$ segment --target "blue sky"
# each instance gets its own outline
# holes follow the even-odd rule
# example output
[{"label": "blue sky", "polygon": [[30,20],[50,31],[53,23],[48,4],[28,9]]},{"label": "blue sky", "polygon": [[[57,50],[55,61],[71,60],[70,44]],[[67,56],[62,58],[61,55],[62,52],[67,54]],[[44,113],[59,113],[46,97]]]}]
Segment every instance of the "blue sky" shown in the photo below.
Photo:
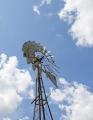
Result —
[{"label": "blue sky", "polygon": [[[39,42],[43,45],[46,46],[48,50],[52,51],[52,53],[55,57],[56,62],[59,67],[59,78],[64,77],[69,83],[73,81],[76,81],[77,83],[81,83],[89,87],[90,91],[93,92],[93,50],[92,45],[88,44],[84,46],[83,47],[83,43],[80,45],[76,45],[76,41],[74,40],[73,39],[72,35],[68,31],[71,27],[73,25],[73,21],[70,25],[67,21],[62,20],[58,15],[58,14],[65,4],[64,1],[58,0],[51,0],[51,4],[44,3],[44,4],[40,6],[41,2],[41,0],[0,0],[0,54],[4,53],[5,54],[9,57],[14,56],[16,56],[18,60],[19,64],[18,68],[21,69],[30,69],[31,65],[26,65],[26,61],[23,57],[22,52],[22,46],[25,41],[30,40],[36,40],[34,41]],[[11,119],[16,120],[18,120],[20,116],[26,116],[26,115],[30,116],[32,108],[29,108],[33,106],[31,106],[28,99],[24,99],[22,103],[21,104],[23,108],[21,111],[21,107],[16,109],[18,109],[16,117],[11,118]],[[34,5],[38,6],[39,12],[40,10],[40,15],[37,14],[33,9]],[[57,111],[61,111],[56,108],[56,104],[53,111],[53,112]],[[77,36],[76,39],[78,38],[78,42],[80,40]],[[57,120],[60,118],[56,118]],[[79,120],[81,119],[76,119]]]}]

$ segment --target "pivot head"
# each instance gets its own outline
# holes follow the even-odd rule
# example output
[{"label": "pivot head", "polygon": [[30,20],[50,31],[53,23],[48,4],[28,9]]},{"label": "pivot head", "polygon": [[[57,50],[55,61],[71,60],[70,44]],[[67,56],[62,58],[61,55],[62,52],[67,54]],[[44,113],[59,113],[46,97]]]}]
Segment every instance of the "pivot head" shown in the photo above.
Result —
[{"label": "pivot head", "polygon": [[56,77],[55,70],[56,72],[56,65],[52,55],[51,55],[49,51],[46,51],[48,50],[39,43],[34,42],[36,41],[28,41],[24,43],[22,49],[24,58],[25,56],[28,64],[29,64],[31,63],[34,71],[36,68],[37,67],[40,65],[42,66],[42,71],[46,74],[47,78],[52,81],[52,84],[53,82],[55,86],[57,86]]}]

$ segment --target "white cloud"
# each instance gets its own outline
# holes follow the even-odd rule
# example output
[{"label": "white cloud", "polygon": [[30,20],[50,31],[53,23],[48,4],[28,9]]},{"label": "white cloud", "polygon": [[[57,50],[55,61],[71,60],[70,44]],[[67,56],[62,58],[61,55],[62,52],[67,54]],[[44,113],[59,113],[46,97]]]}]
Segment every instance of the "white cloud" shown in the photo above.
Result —
[{"label": "white cloud", "polygon": [[34,99],[35,97],[34,90],[32,88],[28,93],[30,99]]},{"label": "white cloud", "polygon": [[44,6],[42,5],[46,4],[48,5],[51,4],[52,0],[41,0],[40,6]]},{"label": "white cloud", "polygon": [[93,47],[93,0],[64,0],[64,8],[62,8],[58,15],[59,15],[60,19],[62,19],[66,20],[71,23],[72,22],[70,30],[70,32],[76,42],[77,47],[78,46],[89,47]]},{"label": "white cloud", "polygon": [[38,5],[34,5],[33,7],[33,11],[37,13],[39,16],[40,14],[40,10],[39,9],[46,4],[46,5],[50,5],[52,1],[53,0],[41,0],[40,4]]},{"label": "white cloud", "polygon": [[33,11],[37,13],[39,16],[40,14],[39,7],[36,5],[33,6]]},{"label": "white cloud", "polygon": [[16,110],[16,109],[20,103],[21,102],[22,102],[25,93],[28,93],[28,88],[30,88],[33,84],[32,78],[31,77],[28,71],[27,71],[23,69],[18,69],[18,61],[16,57],[14,56],[8,58],[7,55],[3,54],[1,54],[0,57],[0,116],[3,116],[9,113],[11,113]]},{"label": "white cloud", "polygon": [[[29,120],[29,118],[30,117],[26,116],[22,118],[17,119],[20,120]],[[3,118],[3,120],[12,120],[12,119],[8,117],[4,117],[6,118]]]},{"label": "white cloud", "polygon": [[29,120],[29,118],[30,117],[26,116],[20,119],[18,120]]},{"label": "white cloud", "polygon": [[51,94],[51,98],[53,102],[54,100],[57,105],[58,103],[59,108],[62,112],[62,116],[61,116],[60,120],[93,120],[93,93],[88,90],[87,86],[86,86],[82,84],[80,84],[76,82],[72,83],[72,84],[66,81],[65,79],[61,78],[59,81],[60,87],[61,88],[54,91]]},{"label": "white cloud", "polygon": [[12,120],[10,118],[6,117],[7,118],[3,118],[3,120]]}]

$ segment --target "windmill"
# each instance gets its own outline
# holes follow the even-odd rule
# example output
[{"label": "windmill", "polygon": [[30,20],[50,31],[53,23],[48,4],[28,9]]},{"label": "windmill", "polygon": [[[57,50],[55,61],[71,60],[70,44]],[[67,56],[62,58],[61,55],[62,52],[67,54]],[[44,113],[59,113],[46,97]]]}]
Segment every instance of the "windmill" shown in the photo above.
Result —
[{"label": "windmill", "polygon": [[45,111],[45,107],[47,106],[48,112],[49,115],[51,120],[53,120],[52,112],[51,112],[46,93],[43,81],[42,74],[43,72],[49,80],[57,87],[56,73],[56,69],[57,67],[54,60],[53,56],[51,55],[49,51],[39,43],[37,43],[34,41],[28,41],[23,44],[23,48],[22,49],[24,57],[26,57],[27,62],[28,64],[32,64],[32,67],[33,69],[36,73],[36,85],[35,90],[36,88],[35,93],[36,91],[35,95],[35,99],[31,102],[34,104],[34,107],[33,120],[47,120],[47,116]]}]

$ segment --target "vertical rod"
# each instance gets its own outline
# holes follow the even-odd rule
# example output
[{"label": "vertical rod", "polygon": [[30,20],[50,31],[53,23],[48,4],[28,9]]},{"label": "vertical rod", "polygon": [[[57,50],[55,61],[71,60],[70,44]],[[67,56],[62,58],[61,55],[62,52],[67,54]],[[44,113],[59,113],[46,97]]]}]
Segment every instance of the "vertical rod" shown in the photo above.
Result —
[{"label": "vertical rod", "polygon": [[41,78],[40,80],[41,76],[39,76],[40,85],[41,97],[42,110],[43,116],[43,120],[46,120],[45,115],[44,105],[43,100],[42,91],[41,87],[42,89],[41,82]]},{"label": "vertical rod", "polygon": [[[34,111],[33,120],[35,120],[35,114],[36,110],[35,112],[36,106],[36,99],[35,97],[35,102]],[[35,93],[36,91],[35,96],[36,98],[37,96],[37,78],[36,80],[36,88],[35,88],[36,90]]]},{"label": "vertical rod", "polygon": [[41,79],[40,67],[38,67],[39,74],[38,78],[39,82],[39,87],[40,91],[41,95],[40,93],[41,99],[42,110],[43,116],[43,120],[46,120],[45,115],[44,105],[43,101],[42,90],[41,81],[40,77]]},{"label": "vertical rod", "polygon": [[49,106],[46,94],[43,82],[43,80],[41,79],[44,92],[45,98],[46,98],[46,102],[48,107],[51,118],[53,120],[53,119],[50,107]]},{"label": "vertical rod", "polygon": [[39,75],[40,77],[39,70],[39,65],[37,68],[37,75],[38,87],[38,94],[39,98],[38,103],[39,115],[39,120],[41,120],[41,104],[40,97],[41,91],[40,90],[40,86]]}]

